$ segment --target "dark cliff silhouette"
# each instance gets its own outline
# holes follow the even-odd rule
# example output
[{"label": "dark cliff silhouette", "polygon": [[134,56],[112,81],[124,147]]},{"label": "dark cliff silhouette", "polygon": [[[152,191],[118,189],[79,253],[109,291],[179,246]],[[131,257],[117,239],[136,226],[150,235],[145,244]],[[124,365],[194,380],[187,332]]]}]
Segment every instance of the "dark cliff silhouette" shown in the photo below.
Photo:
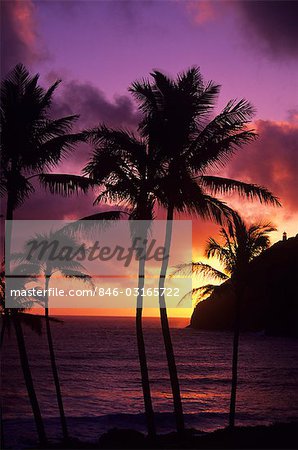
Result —
[{"label": "dark cliff silhouette", "polygon": [[[250,265],[250,283],[245,289],[241,317],[241,330],[246,331],[263,331],[267,334],[274,335],[298,336],[298,286],[297,282],[298,266],[298,235],[276,243],[254,260]],[[234,306],[235,300],[229,279],[224,283],[207,299],[197,305],[192,315],[190,324],[192,328],[208,330],[232,330],[234,322]]]}]

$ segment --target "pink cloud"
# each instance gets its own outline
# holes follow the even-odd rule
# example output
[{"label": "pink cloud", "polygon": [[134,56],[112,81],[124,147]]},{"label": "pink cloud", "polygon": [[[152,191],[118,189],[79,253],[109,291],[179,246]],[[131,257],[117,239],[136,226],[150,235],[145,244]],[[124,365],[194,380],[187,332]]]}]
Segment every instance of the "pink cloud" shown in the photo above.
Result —
[{"label": "pink cloud", "polygon": [[246,181],[260,184],[269,188],[275,195],[279,197],[285,209],[291,210],[293,212],[298,212],[298,203],[297,199],[298,185],[298,124],[294,122],[276,122],[272,121],[258,120],[255,125],[260,139],[236,155],[226,172],[228,176]]},{"label": "pink cloud", "polygon": [[8,1],[3,1],[1,7],[1,36],[3,42],[1,46],[1,70],[4,75],[17,64],[21,62],[25,64],[30,64],[45,58],[46,52],[42,44],[38,34],[38,29],[36,17],[36,6],[32,0],[12,0]]},{"label": "pink cloud", "polygon": [[217,11],[215,2],[207,1],[204,0],[200,1],[190,1],[186,2],[186,7],[188,12],[192,17],[193,20],[196,24],[201,25],[212,21],[217,18]]}]

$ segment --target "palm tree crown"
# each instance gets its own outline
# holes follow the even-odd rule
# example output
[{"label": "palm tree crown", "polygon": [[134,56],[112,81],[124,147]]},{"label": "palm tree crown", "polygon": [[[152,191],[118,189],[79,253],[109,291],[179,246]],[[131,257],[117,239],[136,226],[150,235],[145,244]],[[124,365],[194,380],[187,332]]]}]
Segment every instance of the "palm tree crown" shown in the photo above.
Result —
[{"label": "palm tree crown", "polygon": [[130,217],[133,219],[151,220],[153,218],[154,196],[154,180],[158,166],[157,162],[148,151],[147,140],[135,136],[134,133],[124,130],[117,130],[109,128],[104,125],[91,131],[90,136],[91,141],[95,148],[92,156],[90,160],[83,170],[84,175],[89,177],[93,182],[100,186],[105,186],[97,196],[94,203],[95,204],[109,201],[130,208]]},{"label": "palm tree crown", "polygon": [[[208,239],[204,255],[208,258],[216,257],[221,264],[223,270],[216,269],[210,265],[199,261],[178,265],[173,272],[171,276],[178,274],[183,275],[201,275],[204,277],[222,282],[229,279],[233,280],[244,277],[251,261],[257,257],[270,246],[270,238],[267,234],[277,229],[270,223],[260,223],[247,225],[241,216],[237,213],[233,212],[232,221],[226,227],[221,227],[220,232],[221,242],[211,237]],[[194,298],[199,300],[207,297],[219,286],[215,284],[207,284],[198,288],[193,288],[192,293]]]},{"label": "palm tree crown", "polygon": [[53,120],[50,116],[50,112],[54,93],[60,82],[55,82],[47,91],[38,85],[39,75],[31,76],[23,64],[18,64],[1,84],[1,192],[1,196],[8,196],[9,213],[22,204],[27,197],[35,190],[31,180],[37,174],[58,164],[63,156],[64,158],[78,141],[82,140],[82,134],[71,134],[71,129],[78,116],[74,115]]},{"label": "palm tree crown", "polygon": [[213,196],[235,192],[248,198],[254,198],[277,205],[279,201],[267,189],[256,185],[220,177],[207,175],[207,170],[222,167],[230,160],[235,151],[256,138],[256,133],[246,127],[253,115],[254,109],[246,100],[230,101],[220,113],[210,120],[221,87],[211,82],[204,84],[199,68],[193,67],[173,80],[158,71],[152,72],[153,82],[145,80],[133,83],[130,89],[139,103],[139,107],[144,115],[139,130],[143,137],[149,139],[150,145],[159,156],[160,165],[159,194],[161,204],[166,207],[173,204],[177,211],[195,214],[208,219],[214,219],[219,222],[223,213],[229,216],[229,210],[223,203]]}]

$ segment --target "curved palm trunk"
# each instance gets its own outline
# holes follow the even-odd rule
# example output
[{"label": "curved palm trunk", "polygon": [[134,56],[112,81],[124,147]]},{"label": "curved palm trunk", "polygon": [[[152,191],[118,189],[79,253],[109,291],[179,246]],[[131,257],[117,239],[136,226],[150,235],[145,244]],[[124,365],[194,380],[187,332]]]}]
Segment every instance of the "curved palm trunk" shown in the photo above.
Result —
[{"label": "curved palm trunk", "polygon": [[[47,439],[38,401],[34,386],[30,367],[22,328],[20,320],[17,313],[12,315],[12,319],[16,335],[20,359],[22,369],[27,390],[28,395],[34,418],[40,444],[44,447],[47,443]],[[12,231],[13,209],[13,204],[10,196],[8,193],[7,203],[6,220],[9,221],[6,225],[7,225],[5,232],[5,253],[6,257],[5,262],[5,269],[9,276],[10,274],[10,259],[11,239]]]},{"label": "curved palm trunk", "polygon": [[45,306],[46,304],[45,311],[45,315],[47,338],[50,356],[51,366],[55,387],[58,405],[59,409],[60,419],[63,436],[64,439],[67,440],[69,436],[68,431],[66,419],[64,409],[62,397],[60,384],[58,372],[55,355],[53,342],[51,330],[49,317],[48,302],[48,296],[47,292],[49,287],[49,282],[50,276],[46,275],[45,287],[46,293]]},{"label": "curved palm trunk", "polygon": [[144,402],[145,412],[147,425],[148,435],[149,437],[154,438],[156,435],[154,416],[151,394],[148,370],[147,359],[144,340],[142,319],[143,305],[143,297],[141,294],[144,287],[145,277],[145,258],[140,258],[139,263],[138,293],[137,301],[136,316],[136,329],[138,352],[139,360],[140,364],[141,378]]},{"label": "curved palm trunk", "polygon": [[20,358],[22,368],[26,386],[34,417],[37,431],[40,443],[42,447],[47,445],[47,441],[44,425],[39,406],[34,386],[30,368],[28,358],[23,332],[20,321],[16,313],[13,316],[13,322],[17,340]]},{"label": "curved palm trunk", "polygon": [[238,370],[238,353],[239,347],[240,325],[240,308],[241,296],[239,288],[236,288],[236,293],[235,316],[234,332],[233,341],[232,367],[231,395],[230,398],[229,423],[229,427],[234,429],[235,423],[236,401],[237,388]]},{"label": "curved palm trunk", "polygon": [[[159,297],[160,313],[161,324],[164,342],[172,391],[177,430],[179,433],[183,433],[185,429],[184,424],[184,420],[180,389],[178,376],[174,353],[172,343],[167,313],[166,305],[164,297],[160,293]],[[172,226],[174,209],[171,205],[168,209],[165,242],[164,246],[165,248],[165,254],[168,255],[170,250],[172,233]],[[163,292],[168,264],[168,258],[163,258],[159,281],[159,292]]]}]

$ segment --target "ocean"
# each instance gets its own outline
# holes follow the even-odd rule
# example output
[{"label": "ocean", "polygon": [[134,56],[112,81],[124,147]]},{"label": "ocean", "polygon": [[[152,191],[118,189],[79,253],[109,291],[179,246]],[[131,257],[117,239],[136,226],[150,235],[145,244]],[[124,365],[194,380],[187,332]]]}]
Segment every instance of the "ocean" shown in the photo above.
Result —
[{"label": "ocean", "polygon": [[[62,323],[52,323],[53,336],[65,408],[71,436],[94,442],[105,431],[114,427],[126,427],[145,431],[142,395],[134,325],[134,318],[82,317],[65,316]],[[241,335],[239,357],[239,377],[236,420],[237,425],[267,424],[280,421],[298,420],[298,341],[290,338],[267,337],[261,334],[246,333]],[[181,388],[186,425],[200,430],[207,431],[226,426],[228,417],[231,371],[232,333],[197,331],[186,327],[189,322],[185,319],[171,319],[170,323]],[[2,401],[5,444],[7,448],[20,448],[32,445],[36,442],[36,434],[20,366],[14,334],[12,329],[10,335],[6,334],[2,356]],[[159,318],[145,318],[144,328],[153,399],[159,433],[174,430],[173,407]],[[45,330],[41,337],[24,326],[26,342],[35,385],[48,435],[54,439],[61,435],[58,417],[58,411],[49,362]]]}]

